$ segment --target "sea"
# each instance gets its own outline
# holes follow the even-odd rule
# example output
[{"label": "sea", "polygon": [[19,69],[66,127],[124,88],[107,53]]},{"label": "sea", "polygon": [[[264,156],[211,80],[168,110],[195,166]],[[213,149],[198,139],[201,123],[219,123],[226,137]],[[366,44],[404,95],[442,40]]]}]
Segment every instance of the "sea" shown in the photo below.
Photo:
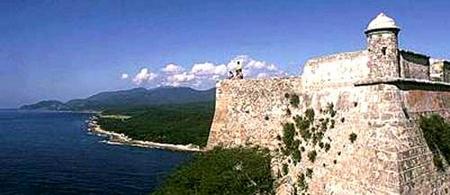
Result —
[{"label": "sea", "polygon": [[105,142],[105,138],[87,132],[88,127],[86,122],[92,114],[84,113],[24,111],[16,110],[0,110],[0,194],[148,194],[155,190],[175,168],[192,157],[191,153],[167,151],[158,149],[141,148],[122,145],[110,145]]}]

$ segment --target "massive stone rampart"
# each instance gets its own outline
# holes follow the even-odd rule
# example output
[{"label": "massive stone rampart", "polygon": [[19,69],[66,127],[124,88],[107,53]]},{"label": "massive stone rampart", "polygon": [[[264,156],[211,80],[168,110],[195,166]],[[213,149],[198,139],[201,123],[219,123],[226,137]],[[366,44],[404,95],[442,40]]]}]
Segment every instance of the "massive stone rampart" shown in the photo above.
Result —
[{"label": "massive stone rampart", "polygon": [[287,107],[285,103],[284,93],[293,92],[301,92],[301,78],[293,78],[289,79],[270,79],[248,80],[224,80],[218,83],[216,90],[216,101],[215,112],[207,147],[211,148],[218,145],[225,146],[248,145],[258,145],[274,149],[278,142],[275,138],[279,133],[280,124],[283,122]]},{"label": "massive stone rampart", "polygon": [[[297,186],[303,181],[309,186],[307,190],[310,194],[416,194],[444,193],[449,190],[449,172],[438,172],[432,161],[433,156],[415,120],[419,115],[436,112],[450,119],[450,93],[449,84],[402,79],[352,82],[332,82],[321,85],[306,82],[300,78],[291,78],[287,79],[239,80],[226,80],[218,83],[216,109],[208,143],[208,148],[219,146],[231,147],[256,145],[268,148],[276,155],[272,163],[274,175],[278,176],[278,194],[291,194],[295,191],[306,190]],[[294,123],[295,116],[304,116],[307,109],[314,110],[315,118],[311,126],[317,127],[316,132],[325,124],[321,138],[314,143],[298,134],[295,138],[301,141],[298,147],[301,152],[301,160],[295,163],[292,156],[284,155],[282,151],[286,149],[282,140],[284,123]],[[291,98],[295,93],[299,98],[298,106],[292,105]],[[309,153],[314,151],[317,155],[314,161],[309,160]],[[350,134],[355,134],[358,138],[352,143],[349,139]],[[327,110],[331,104],[335,113],[332,117]],[[314,172],[303,180],[299,180],[300,175]],[[288,167],[288,172],[284,173],[284,166]]]}]

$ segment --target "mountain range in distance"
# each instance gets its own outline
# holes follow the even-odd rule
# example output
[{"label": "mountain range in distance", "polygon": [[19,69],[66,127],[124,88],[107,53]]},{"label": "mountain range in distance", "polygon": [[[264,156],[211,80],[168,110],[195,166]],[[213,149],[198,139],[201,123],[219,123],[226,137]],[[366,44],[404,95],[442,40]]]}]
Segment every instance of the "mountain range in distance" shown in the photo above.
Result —
[{"label": "mountain range in distance", "polygon": [[64,103],[56,100],[47,100],[38,102],[34,104],[26,105],[21,106],[19,109],[24,110],[41,110],[64,111],[100,111],[108,109],[142,107],[169,104],[180,104],[200,102],[209,102],[215,100],[215,88],[204,90],[197,90],[187,87],[159,87],[150,89],[142,88],[135,88],[127,90],[104,92],[99,93],[83,99],[74,99]]}]

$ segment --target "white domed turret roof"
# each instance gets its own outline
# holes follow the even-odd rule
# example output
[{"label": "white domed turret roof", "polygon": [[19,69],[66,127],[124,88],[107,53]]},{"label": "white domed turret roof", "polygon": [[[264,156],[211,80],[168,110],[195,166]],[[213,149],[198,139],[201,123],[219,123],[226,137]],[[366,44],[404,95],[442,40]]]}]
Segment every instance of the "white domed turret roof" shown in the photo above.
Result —
[{"label": "white domed turret roof", "polygon": [[376,18],[371,21],[367,27],[366,32],[375,30],[380,29],[400,29],[397,25],[393,19],[385,15],[384,13],[380,13]]}]

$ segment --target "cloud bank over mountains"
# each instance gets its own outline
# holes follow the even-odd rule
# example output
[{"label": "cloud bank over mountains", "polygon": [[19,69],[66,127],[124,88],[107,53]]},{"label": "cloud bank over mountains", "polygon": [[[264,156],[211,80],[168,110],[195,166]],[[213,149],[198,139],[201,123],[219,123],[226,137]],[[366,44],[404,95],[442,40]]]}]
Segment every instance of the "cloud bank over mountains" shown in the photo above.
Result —
[{"label": "cloud bank over mountains", "polygon": [[238,61],[243,65],[243,71],[245,78],[259,78],[282,77],[290,76],[287,73],[279,69],[277,65],[263,61],[256,60],[246,55],[240,55],[232,59],[226,64],[217,64],[210,62],[199,63],[193,64],[189,69],[176,64],[171,63],[158,70],[151,70],[147,68],[141,68],[139,72],[132,76],[127,73],[121,73],[121,79],[128,80],[138,86],[151,87],[168,86],[172,86],[176,87],[181,86],[186,86],[201,89],[207,89],[215,86],[216,81],[227,78],[230,71],[234,71]]},{"label": "cloud bank over mountains", "polygon": [[132,80],[136,85],[140,85],[144,83],[144,82],[148,82],[154,80],[154,79],[159,76],[155,73],[151,72],[146,68],[142,68],[136,75]]}]

